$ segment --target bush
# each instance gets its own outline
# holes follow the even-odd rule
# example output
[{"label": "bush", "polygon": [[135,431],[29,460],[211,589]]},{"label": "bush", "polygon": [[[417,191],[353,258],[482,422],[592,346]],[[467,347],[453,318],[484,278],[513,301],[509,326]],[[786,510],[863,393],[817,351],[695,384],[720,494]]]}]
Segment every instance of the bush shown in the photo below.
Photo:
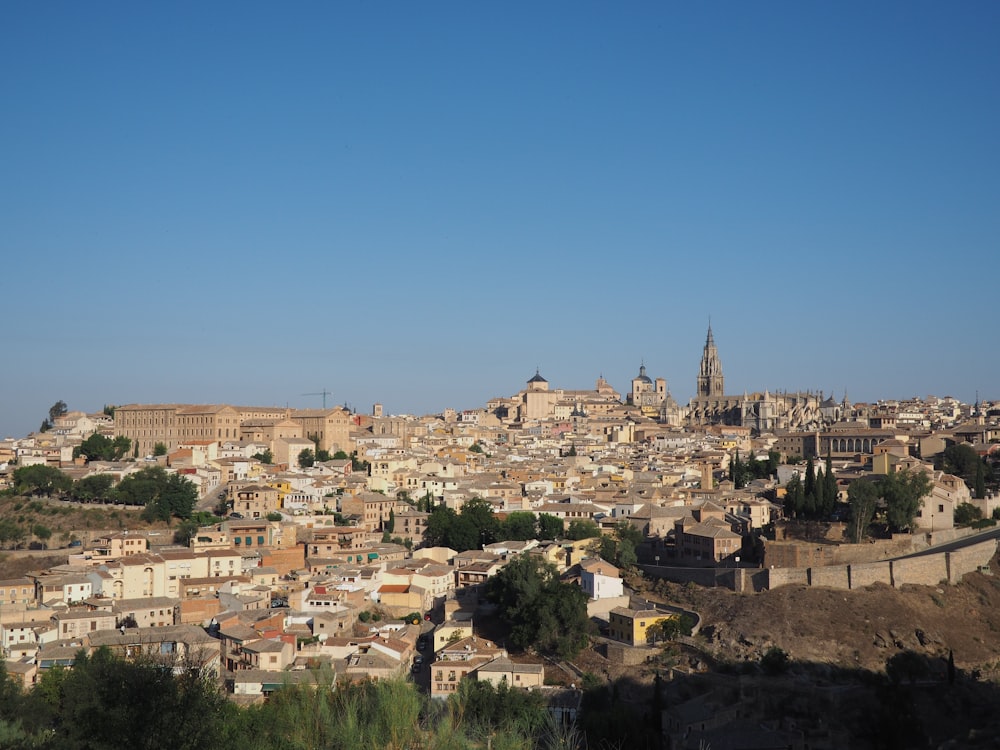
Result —
[{"label": "bush", "polygon": [[772,646],[763,656],[760,661],[761,668],[764,673],[772,676],[784,673],[788,669],[789,663],[789,658],[786,652],[778,646]]}]

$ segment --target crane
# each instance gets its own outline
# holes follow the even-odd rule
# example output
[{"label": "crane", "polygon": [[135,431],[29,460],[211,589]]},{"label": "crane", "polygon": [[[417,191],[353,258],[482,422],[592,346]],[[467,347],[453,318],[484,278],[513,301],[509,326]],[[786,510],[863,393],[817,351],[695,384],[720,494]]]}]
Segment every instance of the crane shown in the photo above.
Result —
[{"label": "crane", "polygon": [[326,410],[326,397],[333,394],[325,389],[321,390],[323,391],[310,393],[300,394],[303,396],[322,396],[323,400],[323,409]]}]

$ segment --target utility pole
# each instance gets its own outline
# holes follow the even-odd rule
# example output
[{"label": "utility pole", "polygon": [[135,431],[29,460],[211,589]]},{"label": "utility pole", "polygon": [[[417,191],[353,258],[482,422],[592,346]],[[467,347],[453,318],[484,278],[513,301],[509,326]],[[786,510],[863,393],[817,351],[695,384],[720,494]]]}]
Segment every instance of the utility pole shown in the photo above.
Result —
[{"label": "utility pole", "polygon": [[333,394],[325,389],[321,390],[323,391],[310,393],[300,394],[303,396],[322,396],[323,401],[322,402],[324,411],[326,408],[326,397]]}]

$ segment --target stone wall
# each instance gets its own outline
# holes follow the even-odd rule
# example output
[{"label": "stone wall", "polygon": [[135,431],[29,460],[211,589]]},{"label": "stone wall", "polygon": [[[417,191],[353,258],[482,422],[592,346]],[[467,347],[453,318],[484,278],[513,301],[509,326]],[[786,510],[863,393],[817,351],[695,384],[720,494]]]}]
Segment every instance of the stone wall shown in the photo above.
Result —
[{"label": "stone wall", "polygon": [[956,584],[967,574],[987,567],[997,550],[997,540],[989,539],[958,551],[933,553],[911,558],[845,565],[833,565],[812,567],[772,568],[760,571],[766,575],[766,583],[762,586],[756,585],[759,574],[755,575],[755,589],[767,588],[771,589],[786,585],[798,585],[821,586],[845,590],[861,588],[877,583],[884,583],[897,588],[906,584],[927,585],[938,585],[944,582]]},{"label": "stone wall", "polygon": [[825,542],[811,542],[800,540],[776,541],[765,541],[764,556],[764,567],[814,567],[832,565],[846,565],[881,561],[921,551],[929,546],[923,534],[914,536],[902,534],[887,540],[879,540],[858,544],[832,544]]},{"label": "stone wall", "polygon": [[862,588],[877,583],[892,584],[892,577],[891,564],[887,561],[874,563],[861,563],[849,566],[850,588]]},{"label": "stone wall", "polygon": [[610,662],[625,666],[634,666],[642,664],[651,656],[656,655],[658,651],[649,647],[634,647],[621,644],[609,643],[607,645],[607,657]]},{"label": "stone wall", "polygon": [[897,588],[905,584],[934,585],[948,581],[948,563],[946,557],[947,553],[942,553],[892,561],[892,585]]}]

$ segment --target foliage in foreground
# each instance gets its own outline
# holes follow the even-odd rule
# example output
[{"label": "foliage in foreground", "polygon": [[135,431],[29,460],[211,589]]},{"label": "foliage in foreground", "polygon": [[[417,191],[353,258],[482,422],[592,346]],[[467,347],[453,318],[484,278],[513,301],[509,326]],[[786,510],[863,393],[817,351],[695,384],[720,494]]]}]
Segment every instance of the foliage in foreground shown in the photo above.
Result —
[{"label": "foliage in foreground", "polygon": [[214,682],[195,670],[176,675],[156,662],[126,662],[101,649],[88,657],[81,654],[72,670],[50,669],[30,692],[23,692],[5,673],[0,661],[0,747],[11,750],[110,750],[122,747],[231,750],[364,750],[421,747],[431,750],[461,750],[489,745],[498,750],[547,750],[557,747],[573,750],[577,745],[565,743],[567,733],[553,726],[540,694],[468,681],[446,702],[429,701],[407,680],[393,680],[335,683],[331,672],[315,671],[315,685],[285,685],[265,703],[242,709],[226,699]]}]

